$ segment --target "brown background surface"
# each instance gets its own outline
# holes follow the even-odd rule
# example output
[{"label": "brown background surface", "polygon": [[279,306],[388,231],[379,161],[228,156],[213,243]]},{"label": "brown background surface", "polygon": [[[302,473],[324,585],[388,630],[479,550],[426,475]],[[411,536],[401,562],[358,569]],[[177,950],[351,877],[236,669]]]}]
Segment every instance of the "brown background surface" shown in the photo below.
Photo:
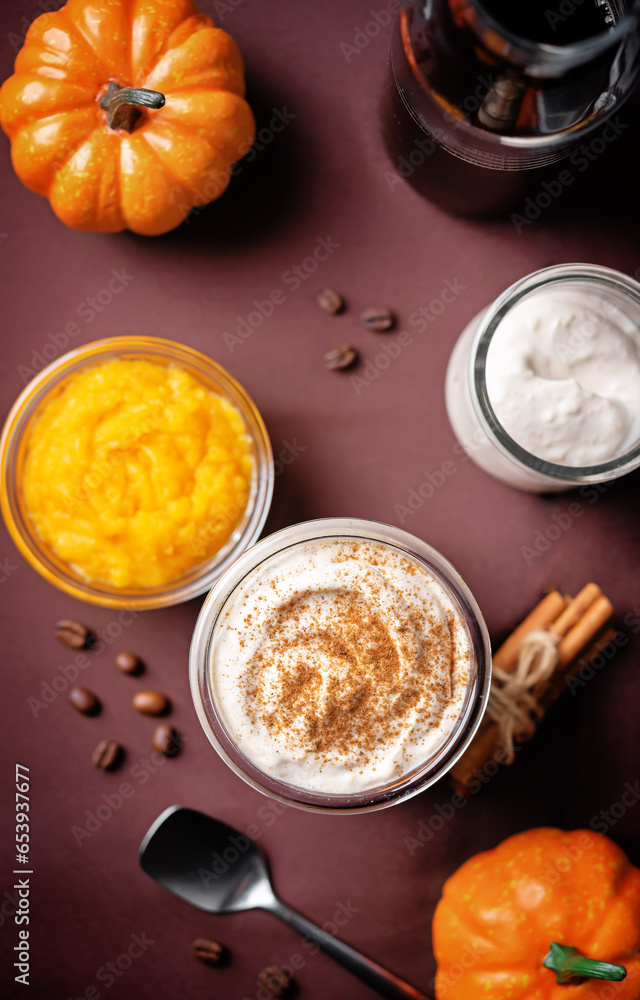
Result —
[{"label": "brown background surface", "polygon": [[[389,41],[388,27],[348,62],[340,47],[370,20],[368,0],[325,0],[317,4],[234,0],[222,23],[238,39],[249,68],[250,95],[263,128],[277,108],[297,116],[240,174],[225,197],[174,233],[158,239],[75,233],[57,221],[46,202],[22,187],[12,172],[4,136],[1,150],[2,412],[6,412],[23,385],[19,370],[109,281],[112,269],[125,269],[134,278],[90,324],[81,319],[81,341],[133,332],[178,339],[213,356],[245,385],[264,415],[277,454],[288,442],[304,449],[278,478],[269,530],[312,517],[347,514],[400,523],[395,506],[448,458],[456,460],[456,472],[403,526],[440,549],[462,573],[479,601],[494,639],[501,638],[552,584],[572,592],[594,577],[613,598],[629,643],[609,665],[553,711],[513,767],[497,776],[428,843],[412,853],[405,842],[451,795],[443,785],[384,813],[348,818],[321,817],[290,809],[280,816],[227,769],[207,743],[192,709],[187,680],[187,649],[200,602],[142,615],[81,676],[106,706],[98,720],[79,717],[61,696],[35,718],[27,703],[74,658],[52,638],[59,617],[76,617],[104,630],[115,615],[75,603],[42,581],[19,557],[3,529],[0,553],[15,568],[0,590],[3,625],[2,892],[12,889],[12,774],[15,761],[30,766],[32,782],[32,985],[26,995],[43,1000],[81,996],[92,985],[106,998],[254,998],[256,974],[266,963],[285,963],[301,948],[295,934],[261,911],[224,918],[199,914],[155,885],[137,866],[137,844],[158,812],[175,802],[205,810],[242,829],[257,824],[282,899],[319,923],[330,920],[340,902],[357,910],[340,934],[348,942],[425,990],[434,973],[429,923],[444,880],[468,856],[521,829],[547,823],[569,828],[585,825],[640,777],[640,689],[633,607],[640,603],[636,475],[614,485],[598,498],[577,496],[584,513],[529,567],[520,551],[577,497],[542,497],[512,492],[457,456],[443,401],[444,370],[454,340],[466,322],[511,281],[546,264],[579,260],[607,264],[633,274],[640,265],[632,155],[634,124],[537,223],[518,235],[510,221],[456,221],[417,197],[404,182],[390,186],[376,117]],[[372,360],[383,342],[358,326],[359,310],[377,300],[394,306],[413,341],[392,364],[358,394],[347,375],[325,372],[321,355],[336,342],[350,341]],[[182,754],[139,783],[129,773],[148,753],[153,721],[133,715],[130,695],[141,686],[158,686],[175,702],[173,720],[187,739]],[[324,955],[315,955],[298,974],[301,998],[374,996]],[[39,8],[34,0],[6,0],[0,14],[0,73],[11,71],[15,40]],[[222,337],[277,287],[286,291],[286,302],[231,354]],[[136,793],[79,848],[70,830],[128,779]],[[143,933],[156,943],[108,990],[95,974]],[[283,283],[283,273],[313,253],[318,236],[341,245],[296,292]],[[190,959],[189,943],[202,934],[225,942],[234,956],[228,968],[213,971]],[[128,754],[124,768],[114,775],[98,773],[89,763],[92,749],[105,734],[123,742]],[[423,334],[410,325],[410,314],[438,297],[446,279],[465,288]],[[640,862],[640,804],[612,825],[610,833]],[[3,897],[4,995],[24,995],[10,968],[17,932]],[[149,663],[146,677],[136,681],[117,674],[112,654],[132,647]],[[344,317],[325,317],[314,300],[324,286],[340,288],[350,304]]]}]

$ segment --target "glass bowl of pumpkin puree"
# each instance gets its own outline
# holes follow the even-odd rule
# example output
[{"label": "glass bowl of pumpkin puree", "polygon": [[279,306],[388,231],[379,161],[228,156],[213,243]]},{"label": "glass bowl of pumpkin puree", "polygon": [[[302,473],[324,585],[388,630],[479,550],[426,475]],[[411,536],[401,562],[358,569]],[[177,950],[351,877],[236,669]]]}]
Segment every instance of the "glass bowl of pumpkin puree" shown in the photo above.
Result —
[{"label": "glass bowl of pumpkin puree", "polygon": [[51,583],[75,598],[106,607],[151,609],[180,603],[208,591],[230,564],[258,538],[267,516],[273,492],[273,457],[267,431],[253,400],[226,370],[205,355],[177,342],[144,336],[123,336],[90,343],[55,360],[27,385],[8,415],[0,442],[2,476],[0,500],[7,529],[26,560]]}]

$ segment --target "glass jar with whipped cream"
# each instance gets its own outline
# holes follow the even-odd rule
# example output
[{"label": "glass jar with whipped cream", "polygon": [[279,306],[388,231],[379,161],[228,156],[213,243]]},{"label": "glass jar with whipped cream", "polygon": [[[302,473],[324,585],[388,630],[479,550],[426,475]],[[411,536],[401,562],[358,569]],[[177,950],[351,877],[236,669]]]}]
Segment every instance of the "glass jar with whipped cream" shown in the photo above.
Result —
[{"label": "glass jar with whipped cream", "polygon": [[565,264],[542,269],[516,282],[468,324],[453,349],[446,376],[446,407],[454,432],[469,456],[484,470],[513,487],[532,492],[551,492],[614,479],[640,467],[640,283],[608,267],[585,264]]},{"label": "glass jar with whipped cream", "polygon": [[208,738],[221,757],[248,784],[281,803],[319,812],[356,813],[385,808],[416,794],[443,776],[469,745],[483,716],[490,685],[490,650],[487,629],[475,599],[455,569],[430,545],[395,527],[360,519],[329,518],[293,525],[262,540],[238,558],[209,593],[196,624],[190,654],[191,689],[198,716]]}]

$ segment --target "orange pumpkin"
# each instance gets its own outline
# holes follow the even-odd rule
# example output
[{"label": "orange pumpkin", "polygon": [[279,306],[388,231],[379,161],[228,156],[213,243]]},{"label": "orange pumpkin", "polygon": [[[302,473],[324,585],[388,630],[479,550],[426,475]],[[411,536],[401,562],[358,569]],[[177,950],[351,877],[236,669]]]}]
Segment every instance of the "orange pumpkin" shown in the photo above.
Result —
[{"label": "orange pumpkin", "polygon": [[608,838],[587,830],[568,832],[542,827],[509,838],[493,850],[472,857],[446,882],[433,919],[433,947],[438,966],[435,982],[437,1000],[611,1000],[640,1000],[640,871],[631,865],[624,852]]},{"label": "orange pumpkin", "polygon": [[61,10],[40,15],[31,25],[15,64],[15,72],[0,89],[0,123],[11,139],[13,168],[26,186],[49,199],[56,216],[75,229],[114,232],[127,228],[143,235],[159,235],[177,226],[195,204],[202,205],[218,197],[228,184],[233,163],[248,151],[254,139],[254,118],[244,98],[243,60],[233,39],[198,10],[191,0],[70,0]]}]

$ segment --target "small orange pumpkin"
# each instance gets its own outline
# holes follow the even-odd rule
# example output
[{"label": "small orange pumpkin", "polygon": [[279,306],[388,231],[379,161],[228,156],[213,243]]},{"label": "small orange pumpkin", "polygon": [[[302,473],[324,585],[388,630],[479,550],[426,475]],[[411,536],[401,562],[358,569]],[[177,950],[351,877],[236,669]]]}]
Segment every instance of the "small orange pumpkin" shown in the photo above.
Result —
[{"label": "small orange pumpkin", "polygon": [[438,967],[435,982],[437,1000],[604,1000],[640,1000],[640,870],[631,865],[623,851],[609,838],[585,829],[568,833],[543,827],[512,836],[494,849],[472,857],[447,881],[433,918],[433,947]]},{"label": "small orange pumpkin", "polygon": [[72,229],[116,232],[126,228],[143,235],[159,235],[177,226],[195,204],[202,205],[218,197],[228,185],[232,165],[250,149],[256,125],[245,99],[243,60],[233,39],[199,11],[191,0],[71,0],[60,10],[40,15],[31,25],[15,64],[15,72],[0,89],[0,124],[11,139],[13,166],[24,185],[48,198],[56,215]]}]

